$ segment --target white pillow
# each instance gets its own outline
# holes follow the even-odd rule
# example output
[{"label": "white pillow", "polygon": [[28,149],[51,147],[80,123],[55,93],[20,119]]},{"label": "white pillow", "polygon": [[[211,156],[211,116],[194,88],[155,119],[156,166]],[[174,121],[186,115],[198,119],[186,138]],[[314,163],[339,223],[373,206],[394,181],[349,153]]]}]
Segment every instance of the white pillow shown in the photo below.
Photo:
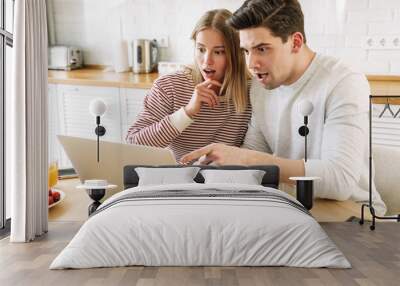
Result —
[{"label": "white pillow", "polygon": [[211,169],[207,169],[200,172],[204,178],[206,184],[211,183],[231,183],[242,184],[257,185],[261,185],[264,176],[266,172],[261,170],[225,170]]},{"label": "white pillow", "polygon": [[173,184],[195,183],[194,179],[201,168],[197,167],[167,168],[158,168],[136,167],[135,170],[139,177],[139,181],[138,186],[158,185]]}]

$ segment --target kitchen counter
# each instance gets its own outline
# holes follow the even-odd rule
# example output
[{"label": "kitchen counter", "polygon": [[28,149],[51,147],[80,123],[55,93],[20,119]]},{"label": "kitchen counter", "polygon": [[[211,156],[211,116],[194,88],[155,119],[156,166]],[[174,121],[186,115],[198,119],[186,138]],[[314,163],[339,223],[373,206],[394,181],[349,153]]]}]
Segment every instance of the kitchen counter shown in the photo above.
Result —
[{"label": "kitchen counter", "polygon": [[[135,74],[131,72],[120,73],[112,72],[105,72],[104,67],[98,66],[92,66],[70,71],[62,71],[48,70],[48,83],[70,84],[100,86],[129,88],[150,89],[154,81],[158,78],[159,74],[157,73],[143,74]],[[371,87],[371,91],[373,95],[400,95],[400,76],[388,75],[368,75],[367,77]],[[374,103],[385,103],[388,101],[393,104],[400,104],[400,99],[383,99],[374,99]]]},{"label": "kitchen counter", "polygon": [[[371,91],[372,95],[379,96],[395,95],[400,96],[400,76],[383,76],[369,75],[368,77],[369,83],[371,87]],[[374,98],[372,103],[379,104],[383,104],[388,103],[398,105],[400,105],[400,98]]]},{"label": "kitchen counter", "polygon": [[131,72],[117,73],[112,71],[108,72],[104,71],[104,68],[94,67],[86,67],[86,68],[69,71],[64,71],[48,70],[48,83],[82,85],[99,86],[114,87],[127,88],[150,89],[153,83],[158,78],[158,73],[142,74],[135,74]]}]

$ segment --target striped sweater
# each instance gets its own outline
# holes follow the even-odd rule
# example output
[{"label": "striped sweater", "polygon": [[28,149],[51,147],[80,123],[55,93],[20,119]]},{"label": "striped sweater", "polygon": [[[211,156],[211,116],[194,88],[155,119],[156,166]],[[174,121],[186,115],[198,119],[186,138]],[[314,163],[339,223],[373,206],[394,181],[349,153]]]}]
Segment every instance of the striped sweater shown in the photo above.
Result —
[{"label": "striped sweater", "polygon": [[[145,98],[142,112],[138,115],[137,119],[129,129],[126,138],[127,143],[160,147],[166,147],[172,150],[177,160],[177,161],[184,155],[192,151],[212,143],[223,143],[233,146],[241,146],[245,136],[251,115],[251,108],[250,103],[244,113],[236,113],[233,103],[229,103],[222,101],[218,106],[213,109],[205,105],[202,105],[200,112],[191,119],[186,114],[183,109],[189,102],[194,91],[194,83],[189,74],[182,72],[177,72],[158,78]],[[187,122],[182,123],[182,120]]]}]

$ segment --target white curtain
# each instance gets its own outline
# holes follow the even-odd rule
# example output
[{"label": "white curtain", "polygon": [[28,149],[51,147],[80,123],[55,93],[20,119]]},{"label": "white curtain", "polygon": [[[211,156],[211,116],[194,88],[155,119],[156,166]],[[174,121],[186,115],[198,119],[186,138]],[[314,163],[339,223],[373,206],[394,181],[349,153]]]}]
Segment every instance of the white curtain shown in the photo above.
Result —
[{"label": "white curtain", "polygon": [[47,42],[46,0],[17,0],[15,4],[13,60],[14,64],[12,79],[12,89],[11,96],[5,99],[7,103],[6,118],[6,170],[7,187],[11,189],[11,231],[10,242],[28,242],[43,234],[48,228],[48,216],[47,149],[47,57]]}]

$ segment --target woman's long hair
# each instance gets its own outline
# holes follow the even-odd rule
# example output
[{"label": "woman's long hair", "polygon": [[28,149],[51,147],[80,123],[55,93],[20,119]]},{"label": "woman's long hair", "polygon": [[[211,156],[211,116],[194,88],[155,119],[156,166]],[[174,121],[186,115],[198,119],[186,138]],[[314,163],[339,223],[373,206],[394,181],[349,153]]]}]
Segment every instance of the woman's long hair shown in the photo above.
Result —
[{"label": "woman's long hair", "polygon": [[[210,28],[220,33],[223,37],[227,62],[227,66],[223,83],[220,91],[220,95],[225,95],[226,100],[229,104],[232,100],[235,107],[236,112],[244,112],[246,109],[249,102],[248,95],[248,85],[249,73],[247,69],[244,54],[240,48],[240,42],[238,32],[229,26],[226,22],[232,15],[231,11],[224,9],[217,9],[206,12],[197,23],[191,35],[192,40],[196,41],[197,34],[201,31]],[[199,67],[195,64],[191,71],[195,86],[204,80],[201,74]]]}]

